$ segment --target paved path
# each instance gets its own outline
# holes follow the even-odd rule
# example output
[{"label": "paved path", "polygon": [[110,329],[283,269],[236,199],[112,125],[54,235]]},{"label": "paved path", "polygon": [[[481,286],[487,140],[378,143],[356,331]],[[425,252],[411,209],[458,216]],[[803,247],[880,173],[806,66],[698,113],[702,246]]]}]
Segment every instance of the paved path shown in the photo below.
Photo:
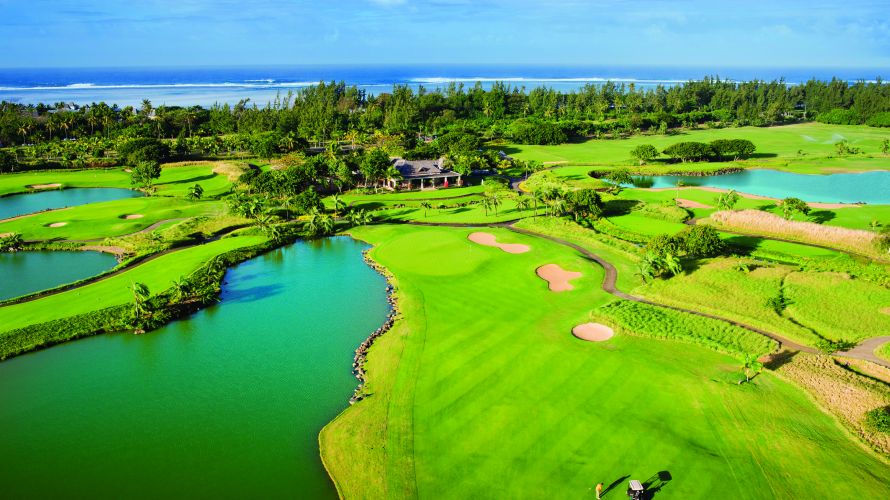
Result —
[{"label": "paved path", "polygon": [[[782,347],[789,351],[798,351],[810,353],[823,353],[813,347],[802,345],[778,334],[761,329],[745,323],[699,311],[655,302],[645,298],[625,293],[617,289],[616,285],[618,273],[615,266],[596,254],[576,244],[563,239],[512,226],[515,222],[505,222],[486,224],[431,223],[422,223],[406,222],[411,225],[466,228],[477,227],[503,228],[517,233],[548,240],[573,249],[595,262],[603,268],[605,274],[601,288],[606,292],[616,297],[661,308],[682,312],[723,322],[763,335],[777,342]],[[834,353],[841,356],[868,361],[886,367],[890,368],[890,362],[877,357],[873,352],[877,347],[890,340],[890,336],[867,339],[851,351]]]},{"label": "paved path", "polygon": [[875,350],[882,345],[890,341],[890,336],[884,336],[880,337],[875,337],[867,339],[862,342],[854,348],[848,351],[837,352],[836,355],[869,361],[890,368],[890,362],[879,357],[875,354]]}]

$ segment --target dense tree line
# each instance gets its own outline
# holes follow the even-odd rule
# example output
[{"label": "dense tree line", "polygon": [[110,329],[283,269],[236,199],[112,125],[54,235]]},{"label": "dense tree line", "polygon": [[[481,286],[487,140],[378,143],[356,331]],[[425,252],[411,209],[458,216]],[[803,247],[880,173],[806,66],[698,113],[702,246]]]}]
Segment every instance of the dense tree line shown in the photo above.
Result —
[{"label": "dense tree line", "polygon": [[435,91],[396,85],[390,93],[370,95],[360,88],[342,83],[323,83],[289,93],[261,106],[244,100],[232,106],[223,103],[209,108],[153,106],[148,100],[139,107],[122,107],[101,103],[81,107],[62,104],[29,106],[6,102],[0,104],[0,145],[7,146],[76,138],[151,137],[166,139],[268,134],[266,142],[275,148],[288,143],[329,140],[364,141],[380,135],[411,136],[416,132],[437,136],[459,125],[487,138],[498,137],[533,143],[559,143],[576,136],[590,136],[646,130],[664,131],[675,127],[711,122],[727,125],[767,125],[799,120],[818,119],[832,123],[890,123],[890,87],[881,81],[849,83],[836,79],[829,82],[814,80],[794,86],[782,81],[731,82],[714,77],[668,87],[638,88],[633,84],[588,85],[571,93],[545,88],[527,90],[496,82],[487,90],[480,84],[468,87],[455,83]]}]

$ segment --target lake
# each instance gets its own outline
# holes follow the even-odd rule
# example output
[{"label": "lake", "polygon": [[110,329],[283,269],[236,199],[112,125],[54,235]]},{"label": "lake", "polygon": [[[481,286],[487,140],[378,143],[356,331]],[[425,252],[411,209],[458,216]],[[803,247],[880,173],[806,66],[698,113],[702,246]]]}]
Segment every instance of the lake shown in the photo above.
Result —
[{"label": "lake", "polygon": [[221,303],[146,335],[114,334],[79,340],[0,363],[0,478],[7,498],[157,498],[189,496],[196,498],[336,498],[336,493],[319,460],[318,431],[346,407],[357,382],[350,371],[354,349],[384,322],[389,309],[383,278],[364,263],[361,252],[368,246],[344,236],[309,242],[300,242],[243,263],[227,273]]},{"label": "lake", "polygon": [[809,202],[846,203],[890,204],[890,171],[878,171],[823,175],[800,174],[766,169],[755,169],[736,173],[705,177],[671,176],[640,177],[635,179],[635,186],[642,187],[667,188],[676,186],[679,179],[684,186],[703,186],[727,189],[734,189],[740,192],[777,198],[796,197]]},{"label": "lake", "polygon": [[118,263],[113,255],[99,252],[71,251],[21,251],[23,252],[0,253],[0,269],[2,273],[0,280],[0,300],[5,300],[81,280],[99,274],[112,268]]},{"label": "lake", "polygon": [[133,198],[143,196],[142,192],[119,188],[74,188],[70,189],[55,189],[44,191],[0,197],[0,220],[50,209],[55,209],[128,198]]}]

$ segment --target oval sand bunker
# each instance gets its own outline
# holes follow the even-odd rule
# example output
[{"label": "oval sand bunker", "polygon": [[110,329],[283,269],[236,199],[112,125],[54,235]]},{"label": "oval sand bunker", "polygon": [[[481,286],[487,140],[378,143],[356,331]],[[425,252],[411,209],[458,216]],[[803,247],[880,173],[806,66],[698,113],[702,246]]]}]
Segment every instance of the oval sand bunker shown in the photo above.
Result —
[{"label": "oval sand bunker", "polygon": [[559,265],[553,264],[548,264],[538,268],[535,273],[541,278],[548,282],[550,291],[559,292],[573,290],[574,288],[570,283],[571,280],[583,277],[582,273],[569,271],[562,269]]},{"label": "oval sand bunker", "polygon": [[57,223],[52,223],[48,225],[48,227],[55,228],[62,227],[68,224],[66,223],[68,222],[55,222]]},{"label": "oval sand bunker", "polygon": [[52,183],[48,184],[36,184],[27,186],[28,188],[35,189],[49,189],[61,187],[61,183]]},{"label": "oval sand bunker", "polygon": [[515,254],[527,253],[530,249],[529,245],[518,244],[508,244],[498,243],[495,235],[483,232],[474,232],[469,235],[468,238],[472,242],[486,246],[496,247],[508,253]]},{"label": "oval sand bunker", "polygon": [[614,332],[610,327],[597,323],[584,323],[573,328],[572,332],[574,336],[582,340],[594,342],[602,342],[608,340],[614,336]]},{"label": "oval sand bunker", "polygon": [[135,219],[139,219],[144,217],[144,215],[140,214],[128,214],[130,215],[126,215],[122,216],[123,219],[130,220]]}]

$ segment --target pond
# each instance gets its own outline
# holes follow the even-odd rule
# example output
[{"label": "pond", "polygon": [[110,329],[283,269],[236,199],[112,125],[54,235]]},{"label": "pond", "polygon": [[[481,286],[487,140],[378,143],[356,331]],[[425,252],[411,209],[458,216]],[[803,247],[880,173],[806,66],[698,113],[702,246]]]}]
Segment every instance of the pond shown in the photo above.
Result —
[{"label": "pond", "polygon": [[121,199],[139,197],[144,195],[140,192],[121,188],[75,188],[71,189],[55,189],[44,191],[0,197],[0,220],[50,209],[55,209]]},{"label": "pond", "polygon": [[97,275],[114,267],[117,263],[116,258],[110,254],[88,251],[26,251],[20,252],[0,253],[0,301],[51,288]]},{"label": "pond", "polygon": [[823,175],[800,174],[766,169],[755,169],[742,172],[715,176],[700,177],[680,176],[661,176],[636,178],[635,186],[642,187],[667,188],[676,187],[678,179],[684,186],[701,186],[725,189],[734,189],[740,192],[777,198],[796,197],[810,202],[847,203],[890,204],[890,171],[878,171]]},{"label": "pond", "polygon": [[321,428],[345,408],[357,382],[350,370],[356,346],[384,322],[388,310],[384,279],[363,262],[361,252],[368,246],[343,236],[315,242],[301,242],[239,265],[227,273],[221,303],[146,335],[119,334],[102,335],[69,343],[0,363],[0,478],[7,498],[215,498],[336,498],[336,492],[320,461],[317,437]]}]

